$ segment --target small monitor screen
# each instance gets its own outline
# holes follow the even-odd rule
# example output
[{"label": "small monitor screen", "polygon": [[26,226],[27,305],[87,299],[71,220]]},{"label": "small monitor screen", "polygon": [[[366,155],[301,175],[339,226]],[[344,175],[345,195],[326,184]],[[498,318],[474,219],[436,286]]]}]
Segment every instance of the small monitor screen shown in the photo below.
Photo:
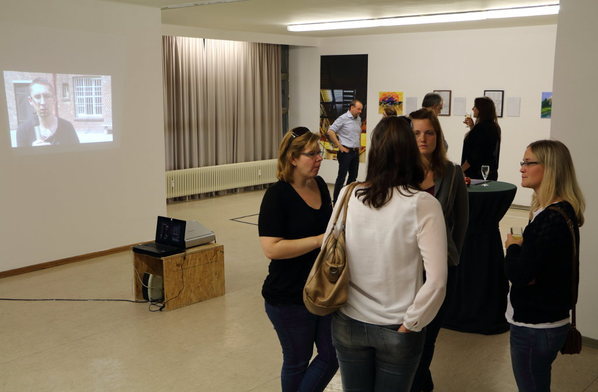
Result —
[{"label": "small monitor screen", "polygon": [[157,227],[156,234],[156,242],[166,244],[177,246],[184,245],[184,239],[186,222],[182,220],[175,219],[166,217],[158,217]]},{"label": "small monitor screen", "polygon": [[111,75],[66,74],[14,71],[3,71],[9,124],[8,128],[12,148],[26,148],[59,145],[76,145],[94,143],[110,143],[114,141],[114,134],[112,118],[112,96]]}]

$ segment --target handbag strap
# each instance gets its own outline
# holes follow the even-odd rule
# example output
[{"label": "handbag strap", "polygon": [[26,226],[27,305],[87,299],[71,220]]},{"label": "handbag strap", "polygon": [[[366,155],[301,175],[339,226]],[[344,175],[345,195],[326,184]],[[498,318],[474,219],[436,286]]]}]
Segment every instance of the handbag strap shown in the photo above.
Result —
[{"label": "handbag strap", "polygon": [[336,227],[337,223],[341,210],[343,213],[342,221],[343,231],[344,229],[344,225],[346,221],[347,212],[348,208],[348,204],[350,197],[353,192],[354,188],[361,183],[357,182],[354,182],[348,185],[346,190],[337,209],[332,227],[333,231]]},{"label": "handbag strap", "polygon": [[576,305],[578,297],[579,269],[579,256],[577,247],[577,243],[573,226],[573,223],[570,218],[560,207],[554,206],[550,206],[549,209],[559,212],[562,215],[566,222],[572,237],[572,255],[571,259],[572,267],[571,290],[572,308],[572,322],[571,324],[574,328],[576,325]]}]

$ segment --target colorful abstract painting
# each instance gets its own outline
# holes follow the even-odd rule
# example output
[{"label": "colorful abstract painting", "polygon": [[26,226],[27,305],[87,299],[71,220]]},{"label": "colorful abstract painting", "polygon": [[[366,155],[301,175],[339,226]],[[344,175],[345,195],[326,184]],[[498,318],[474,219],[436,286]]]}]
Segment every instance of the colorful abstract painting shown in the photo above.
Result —
[{"label": "colorful abstract painting", "polygon": [[396,115],[403,115],[404,96],[404,92],[379,92],[379,104],[378,113],[383,114],[386,109],[394,109]]}]

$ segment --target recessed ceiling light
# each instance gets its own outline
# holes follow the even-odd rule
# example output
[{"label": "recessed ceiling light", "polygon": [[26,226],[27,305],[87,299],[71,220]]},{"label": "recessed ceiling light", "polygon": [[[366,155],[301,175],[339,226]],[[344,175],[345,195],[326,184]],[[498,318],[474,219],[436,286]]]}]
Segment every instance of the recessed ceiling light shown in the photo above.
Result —
[{"label": "recessed ceiling light", "polygon": [[493,19],[551,15],[556,15],[559,11],[559,4],[548,4],[539,6],[519,7],[509,8],[446,13],[392,17],[352,20],[313,23],[293,24],[287,26],[287,30],[292,32],[315,31],[364,28],[408,25],[442,23],[472,21]]}]

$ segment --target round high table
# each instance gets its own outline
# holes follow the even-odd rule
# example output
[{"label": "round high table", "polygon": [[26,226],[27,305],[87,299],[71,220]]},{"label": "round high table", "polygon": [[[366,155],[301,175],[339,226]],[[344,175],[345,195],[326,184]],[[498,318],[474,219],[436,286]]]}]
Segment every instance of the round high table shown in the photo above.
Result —
[{"label": "round high table", "polygon": [[507,303],[508,283],[503,270],[504,254],[499,228],[499,222],[507,211],[513,201],[517,188],[513,184],[497,181],[488,181],[488,186],[472,185],[468,186],[469,206],[469,223],[458,267],[450,267],[448,273],[452,275],[447,288],[447,300],[443,327],[450,329],[465,332],[485,334],[498,334],[507,331],[509,327],[504,315]]}]

